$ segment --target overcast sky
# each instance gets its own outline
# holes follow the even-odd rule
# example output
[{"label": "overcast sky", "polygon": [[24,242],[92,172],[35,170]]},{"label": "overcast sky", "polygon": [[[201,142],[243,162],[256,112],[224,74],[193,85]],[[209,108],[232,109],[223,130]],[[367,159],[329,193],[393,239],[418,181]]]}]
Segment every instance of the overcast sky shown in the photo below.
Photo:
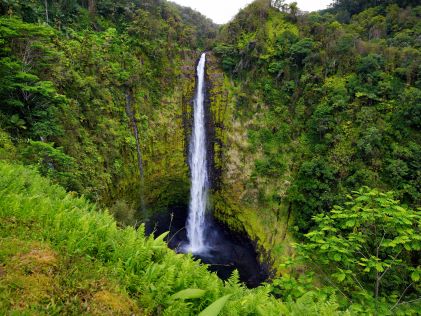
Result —
[{"label": "overcast sky", "polygon": [[[252,0],[170,0],[184,6],[190,7],[200,12],[206,16],[210,18],[215,22],[221,24],[228,22],[240,9],[244,7],[248,4],[252,2]],[[294,0],[298,3],[298,7],[303,11],[313,11],[323,9],[327,7],[333,0]],[[286,0],[287,3],[293,2],[295,1],[290,0]]]}]

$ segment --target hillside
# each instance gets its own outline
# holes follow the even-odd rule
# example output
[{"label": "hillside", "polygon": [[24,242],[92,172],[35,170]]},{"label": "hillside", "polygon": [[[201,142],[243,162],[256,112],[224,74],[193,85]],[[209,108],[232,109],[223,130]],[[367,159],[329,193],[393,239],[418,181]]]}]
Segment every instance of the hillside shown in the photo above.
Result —
[{"label": "hillside", "polygon": [[[104,1],[76,1],[70,2],[48,1],[48,17],[45,13],[43,1],[35,1],[25,4],[20,1],[0,1],[1,21],[0,71],[2,78],[0,89],[1,108],[0,117],[0,155],[2,159],[18,160],[38,167],[40,171],[68,189],[85,195],[94,201],[112,208],[125,223],[133,222],[141,203],[159,210],[171,204],[183,204],[188,191],[188,172],[184,158],[186,133],[183,129],[183,122],[189,117],[188,106],[193,94],[194,65],[198,49],[203,48],[216,32],[215,25],[194,11],[163,1],[120,1],[112,4]],[[148,188],[142,202],[138,195],[142,190],[142,181]],[[175,187],[170,194],[167,187]]]},{"label": "hillside", "polygon": [[[83,198],[78,198],[40,176],[33,170],[20,166],[0,162],[0,225],[0,313],[7,314],[148,315],[196,315],[224,295],[230,295],[224,309],[224,315],[278,315],[279,311],[289,314],[291,310],[314,311],[324,311],[339,314],[333,298],[327,302],[312,293],[297,303],[282,303],[269,295],[270,286],[263,286],[251,291],[239,283],[235,274],[225,285],[216,275],[208,272],[205,266],[184,255],[176,254],[167,247],[162,236],[156,239],[144,236],[144,227],[119,229],[113,218],[107,212],[103,212]],[[215,310],[203,315],[216,315]]]},{"label": "hillside", "polygon": [[[271,226],[262,242],[268,247],[276,246],[292,232],[298,238],[313,228],[312,217],[331,209],[333,205],[343,203],[347,194],[364,186],[376,187],[386,191],[393,190],[402,202],[414,207],[419,206],[421,201],[421,148],[419,111],[421,102],[420,44],[419,40],[421,7],[405,7],[412,3],[397,1],[380,6],[362,7],[356,14],[353,10],[347,11],[351,18],[345,23],[339,22],[348,1],[337,1],[336,6],[324,12],[303,15],[286,7],[280,10],[270,6],[267,1],[256,1],[238,14],[234,20],[222,28],[214,50],[229,80],[230,106],[233,112],[227,137],[224,178],[224,188],[217,193],[223,196],[224,201],[233,201],[232,212],[241,209],[237,217],[248,210],[259,210],[259,221],[267,221],[257,226]],[[221,207],[220,213],[230,214],[230,203]]]},{"label": "hillside", "polygon": [[[327,11],[306,14],[281,2],[256,1],[239,13],[234,20],[222,27],[213,50],[225,72],[224,89],[228,116],[220,126],[224,126],[222,146],[224,153],[219,164],[222,168],[220,183],[213,196],[215,216],[230,225],[232,229],[247,232],[273,261],[281,278],[289,284],[290,273],[296,280],[302,277],[301,265],[290,265],[302,245],[317,240],[328,252],[316,252],[304,261],[307,269],[317,276],[330,276],[317,281],[326,286],[337,286],[341,293],[357,300],[359,290],[375,297],[383,295],[385,300],[408,293],[405,289],[409,286],[416,301],[419,288],[408,275],[396,283],[395,276],[389,275],[382,292],[375,283],[376,273],[364,276],[364,272],[348,265],[341,251],[334,260],[333,250],[326,240],[314,237],[318,229],[326,229],[320,222],[336,204],[348,208],[350,195],[367,192],[366,186],[377,189],[381,192],[393,191],[393,197],[416,211],[420,207],[421,177],[421,146],[419,113],[421,101],[420,36],[421,7],[412,2],[392,1],[370,4],[365,1],[338,1]],[[377,231],[373,223],[360,232],[364,237],[360,241],[371,239],[379,248],[385,236]],[[421,256],[414,253],[405,259],[414,269],[419,269]],[[351,221],[357,231],[361,224],[354,221],[364,219],[355,205]],[[282,282],[280,295],[286,298],[291,296]],[[339,236],[346,233],[346,225],[334,228]],[[352,261],[362,256],[360,251],[352,255]],[[368,195],[377,196],[378,191],[369,191]],[[379,260],[386,259],[381,255],[373,255]],[[344,270],[353,273],[345,278]],[[377,273],[385,271],[379,265]],[[334,246],[338,251],[344,244]],[[360,265],[365,268],[364,258]]]}]

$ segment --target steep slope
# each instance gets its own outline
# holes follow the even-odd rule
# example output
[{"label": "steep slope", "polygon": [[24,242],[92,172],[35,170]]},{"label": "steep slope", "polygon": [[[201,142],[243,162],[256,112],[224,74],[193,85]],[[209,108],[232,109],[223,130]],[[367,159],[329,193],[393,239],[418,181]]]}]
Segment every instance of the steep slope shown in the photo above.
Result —
[{"label": "steep slope", "polygon": [[[329,311],[334,315],[341,315],[333,299],[326,302],[312,293],[305,299],[296,303],[282,303],[269,294],[269,286],[249,290],[238,283],[238,275],[234,275],[225,285],[215,274],[209,273],[205,266],[185,255],[176,254],[167,247],[162,236],[155,240],[144,236],[143,225],[137,231],[131,227],[124,229],[117,228],[117,224],[107,212],[102,212],[83,198],[78,198],[29,169],[22,166],[0,162],[0,225],[0,313],[34,314],[97,315],[196,315],[224,294],[230,296],[224,307],[220,315],[277,315],[281,312],[287,315],[298,309],[308,314],[313,310]],[[209,315],[217,315],[209,311]]]},{"label": "steep slope", "polygon": [[339,23],[346,1],[340,1],[330,11],[303,15],[293,7],[283,6],[283,12],[271,6],[270,1],[256,1],[239,13],[234,20],[222,28],[218,41],[213,50],[225,72],[229,98],[227,103],[231,113],[227,130],[224,137],[224,157],[221,186],[215,193],[215,214],[237,230],[245,230],[276,259],[290,252],[288,238],[292,232],[299,238],[315,226],[311,216],[328,211],[334,204],[343,203],[346,195],[363,185],[396,191],[399,199],[412,206],[420,206],[421,148],[419,110],[421,92],[420,63],[421,54],[419,41],[421,7],[409,2],[395,2],[350,12],[349,23]]},{"label": "steep slope", "polygon": [[19,1],[0,1],[1,18],[0,71],[2,78],[0,86],[1,107],[0,112],[0,154],[3,159],[17,160],[36,165],[41,172],[69,189],[85,195],[91,199],[111,208],[122,222],[135,222],[135,211],[145,204],[147,209],[159,210],[172,205],[184,205],[188,196],[188,172],[185,160],[185,153],[190,107],[194,89],[194,65],[200,49],[207,45],[215,33],[215,25],[196,12],[165,1],[33,1],[28,3]]}]

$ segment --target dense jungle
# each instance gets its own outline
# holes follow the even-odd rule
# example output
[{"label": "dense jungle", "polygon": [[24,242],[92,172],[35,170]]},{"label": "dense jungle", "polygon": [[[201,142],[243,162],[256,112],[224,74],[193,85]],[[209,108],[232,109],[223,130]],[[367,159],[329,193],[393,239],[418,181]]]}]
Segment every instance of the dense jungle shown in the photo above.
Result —
[{"label": "dense jungle", "polygon": [[[164,0],[0,0],[0,315],[417,315],[421,314],[421,5],[418,0],[334,0],[326,10],[304,13],[295,2],[256,0],[241,10],[230,22],[220,25],[192,9]],[[190,231],[195,182],[194,149],[200,138],[205,175],[203,192],[209,238],[212,232],[246,247],[259,272],[244,272],[236,263],[223,278],[217,264],[173,245],[182,236],[192,243]],[[202,104],[203,138],[197,137],[197,106]]]}]

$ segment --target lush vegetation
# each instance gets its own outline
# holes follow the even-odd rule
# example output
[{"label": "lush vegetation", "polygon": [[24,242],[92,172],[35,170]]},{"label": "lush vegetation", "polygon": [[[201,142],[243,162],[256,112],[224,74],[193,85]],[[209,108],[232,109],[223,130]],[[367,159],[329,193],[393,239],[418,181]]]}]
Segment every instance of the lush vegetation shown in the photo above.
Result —
[{"label": "lush vegetation", "polygon": [[[220,57],[222,67],[233,78],[236,89],[234,100],[241,121],[247,125],[249,155],[254,155],[254,172],[246,181],[253,181],[249,188],[263,212],[276,212],[279,208],[290,211],[299,234],[308,232],[315,224],[312,217],[332,208],[334,204],[343,203],[346,195],[364,185],[395,191],[402,202],[412,206],[420,205],[421,148],[420,135],[421,73],[420,69],[421,47],[419,42],[421,6],[412,6],[412,2],[388,1],[383,5],[367,7],[368,1],[338,1],[327,11],[303,15],[277,3],[284,11],[273,8],[268,1],[256,1],[223,28],[215,51]],[[338,18],[350,2],[360,9],[347,11],[352,16],[345,24]]]},{"label": "lush vegetation", "polygon": [[[225,284],[214,274],[209,273],[205,266],[185,255],[176,254],[167,247],[161,236],[156,239],[144,236],[143,225],[137,230],[131,227],[119,229],[111,215],[100,210],[83,198],[78,198],[29,169],[22,166],[0,162],[0,224],[0,313],[39,314],[63,314],[130,315],[134,314],[151,315],[196,315],[201,311],[206,315],[217,315],[220,306],[224,315],[277,315],[282,311],[286,314],[293,314],[297,311],[302,311],[308,315],[315,315],[319,312],[339,314],[338,306],[332,296],[328,301],[312,292],[297,302],[282,303],[270,295],[270,286],[264,286],[251,290],[238,283],[238,274],[234,274]],[[215,302],[224,296],[222,301]]]},{"label": "lush vegetation", "polygon": [[[2,158],[22,161],[27,164],[37,165],[40,171],[68,189],[86,195],[92,200],[119,210],[127,210],[122,217],[127,217],[140,206],[139,193],[142,189],[143,175],[150,190],[145,202],[157,207],[161,204],[181,202],[188,188],[188,176],[183,157],[182,130],[175,141],[168,137],[168,121],[181,114],[176,113],[183,93],[190,98],[186,84],[180,78],[180,70],[197,48],[205,46],[215,32],[215,25],[194,11],[161,1],[0,1],[0,96],[0,153]],[[167,202],[157,201],[167,187],[176,182],[180,192],[167,197]],[[159,105],[165,102],[169,105],[163,110]],[[171,150],[174,142],[179,148]],[[178,165],[169,169],[168,164]]]},{"label": "lush vegetation", "polygon": [[[334,287],[333,291],[340,294],[346,305],[351,303],[351,311],[356,312],[366,312],[377,313],[382,315],[393,314],[400,308],[399,313],[416,314],[421,305],[419,298],[421,266],[417,265],[421,248],[421,216],[419,212],[400,205],[399,201],[395,200],[392,192],[382,193],[377,190],[364,187],[348,197],[349,201],[345,203],[345,207],[336,206],[327,214],[319,214],[314,219],[317,224],[316,228],[306,235],[304,243],[296,245],[298,255],[296,259],[290,262],[294,267],[291,271],[295,269],[299,263],[306,265],[307,273],[298,277],[298,285],[303,279],[308,288],[315,276],[328,287]],[[282,290],[284,276],[277,282]],[[295,293],[289,295],[298,295],[299,290],[294,289]],[[291,279],[286,278],[287,285]]]},{"label": "lush vegetation", "polygon": [[[420,308],[421,188],[421,7],[418,1],[407,0],[385,1],[337,0],[323,12],[302,13],[296,5],[281,1],[257,0],[243,10],[229,23],[220,27],[193,10],[160,0],[71,0],[0,0],[0,314],[27,314],[218,315],[332,315],[347,314],[416,315]],[[210,111],[208,129],[214,215],[234,230],[249,234],[261,251],[261,259],[271,261],[276,274],[271,282],[251,291],[239,283],[236,271],[226,283],[190,257],[172,252],[166,247],[164,234],[156,239],[145,236],[143,224],[120,228],[137,222],[144,214],[187,205],[189,182],[186,154],[191,125],[191,101],[194,91],[194,66],[200,51],[209,49],[206,74]]]},{"label": "lush vegetation", "polygon": [[[337,293],[341,305],[351,305],[352,312],[394,314],[397,307],[405,307],[410,315],[419,309],[419,246],[421,146],[419,117],[421,101],[420,34],[421,8],[416,1],[344,1],[334,1],[330,9],[304,15],[295,4],[288,5],[283,1],[256,1],[238,14],[234,20],[222,27],[214,49],[226,74],[231,80],[231,101],[236,123],[231,126],[230,151],[227,156],[222,188],[217,194],[216,210],[222,220],[228,217],[230,225],[253,233],[272,257],[281,277],[273,282],[275,293],[284,299],[295,299],[318,284],[324,291]],[[293,238],[297,243],[295,247],[291,247]]]}]

